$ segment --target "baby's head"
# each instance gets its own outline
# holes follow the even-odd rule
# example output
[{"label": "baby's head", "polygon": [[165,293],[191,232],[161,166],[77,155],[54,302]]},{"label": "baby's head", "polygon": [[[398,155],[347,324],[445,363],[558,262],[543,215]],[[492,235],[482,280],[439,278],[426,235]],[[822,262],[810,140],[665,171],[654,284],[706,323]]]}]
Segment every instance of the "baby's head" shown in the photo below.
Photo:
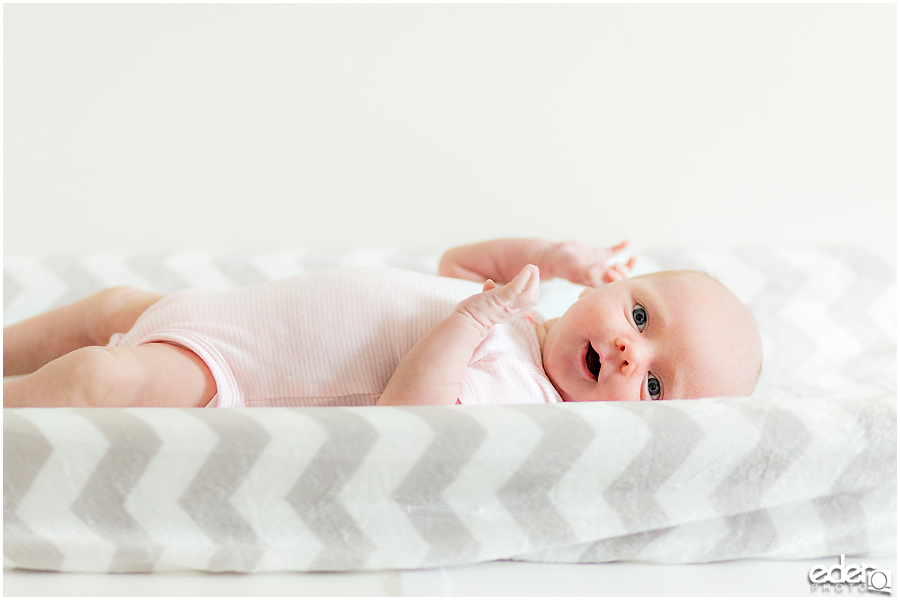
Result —
[{"label": "baby's head", "polygon": [[668,271],[621,280],[595,288],[587,288],[561,318],[546,322],[547,332],[542,343],[543,366],[564,401],[684,399],[723,396],[747,396],[752,392],[759,375],[762,357],[762,346],[758,330],[750,312],[730,290],[710,276],[694,271]]}]

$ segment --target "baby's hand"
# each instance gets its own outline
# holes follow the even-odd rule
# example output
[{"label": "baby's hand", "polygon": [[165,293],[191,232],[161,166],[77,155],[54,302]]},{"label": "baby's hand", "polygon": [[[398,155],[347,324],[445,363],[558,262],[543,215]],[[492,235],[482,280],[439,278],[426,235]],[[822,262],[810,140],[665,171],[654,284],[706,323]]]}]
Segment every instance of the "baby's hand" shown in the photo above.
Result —
[{"label": "baby's hand", "polygon": [[549,277],[561,277],[577,284],[595,287],[625,278],[634,264],[634,256],[625,263],[610,264],[611,260],[628,245],[627,240],[610,248],[599,248],[577,242],[567,241],[549,245],[542,253],[541,260],[545,273]]},{"label": "baby's hand", "polygon": [[488,279],[484,285],[482,292],[469,297],[460,302],[456,307],[456,311],[474,320],[485,331],[494,325],[505,322],[514,316],[533,307],[538,302],[540,276],[538,267],[534,265],[526,265],[509,283],[501,287],[497,287],[492,280]]}]

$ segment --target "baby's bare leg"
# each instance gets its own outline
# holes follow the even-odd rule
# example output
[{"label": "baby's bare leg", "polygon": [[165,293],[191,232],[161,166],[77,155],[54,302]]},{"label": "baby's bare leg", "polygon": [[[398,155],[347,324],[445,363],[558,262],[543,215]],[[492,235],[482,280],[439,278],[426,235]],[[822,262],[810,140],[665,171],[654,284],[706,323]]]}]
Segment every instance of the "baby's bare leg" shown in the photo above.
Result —
[{"label": "baby's bare leg", "polygon": [[22,378],[4,383],[3,407],[104,407],[121,406],[202,407],[209,403],[216,391],[215,383],[205,363],[194,353],[173,345],[162,343],[152,343],[135,347],[113,347],[91,346],[78,349],[50,362],[35,372]]},{"label": "baby's bare leg", "polygon": [[51,361],[80,348],[95,345],[106,345],[112,333],[125,333],[131,328],[138,317],[152,304],[164,296],[126,286],[121,286],[105,290],[79,301],[31,318],[5,328],[3,332],[3,377],[32,373]]}]

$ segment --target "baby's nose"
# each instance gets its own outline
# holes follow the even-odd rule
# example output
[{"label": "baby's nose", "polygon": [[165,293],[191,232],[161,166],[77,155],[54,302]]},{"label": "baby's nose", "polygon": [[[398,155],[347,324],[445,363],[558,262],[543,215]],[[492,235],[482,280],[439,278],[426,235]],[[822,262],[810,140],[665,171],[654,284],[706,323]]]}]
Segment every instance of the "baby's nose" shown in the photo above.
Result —
[{"label": "baby's nose", "polygon": [[627,376],[635,372],[642,373],[643,371],[642,363],[644,362],[646,352],[643,346],[639,342],[623,337],[615,339],[615,344],[619,359],[619,367],[621,372]]}]

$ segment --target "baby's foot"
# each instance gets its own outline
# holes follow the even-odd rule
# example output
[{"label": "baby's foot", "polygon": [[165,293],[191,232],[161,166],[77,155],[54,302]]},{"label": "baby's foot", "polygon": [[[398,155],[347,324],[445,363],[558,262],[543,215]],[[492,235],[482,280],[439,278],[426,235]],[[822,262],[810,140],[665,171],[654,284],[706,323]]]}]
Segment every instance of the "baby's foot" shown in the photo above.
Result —
[{"label": "baby's foot", "polygon": [[534,265],[527,265],[507,284],[498,288],[490,278],[485,284],[482,292],[469,297],[459,303],[456,308],[457,311],[473,319],[485,331],[494,325],[505,322],[518,314],[535,306],[539,297],[540,274],[538,268]]}]

